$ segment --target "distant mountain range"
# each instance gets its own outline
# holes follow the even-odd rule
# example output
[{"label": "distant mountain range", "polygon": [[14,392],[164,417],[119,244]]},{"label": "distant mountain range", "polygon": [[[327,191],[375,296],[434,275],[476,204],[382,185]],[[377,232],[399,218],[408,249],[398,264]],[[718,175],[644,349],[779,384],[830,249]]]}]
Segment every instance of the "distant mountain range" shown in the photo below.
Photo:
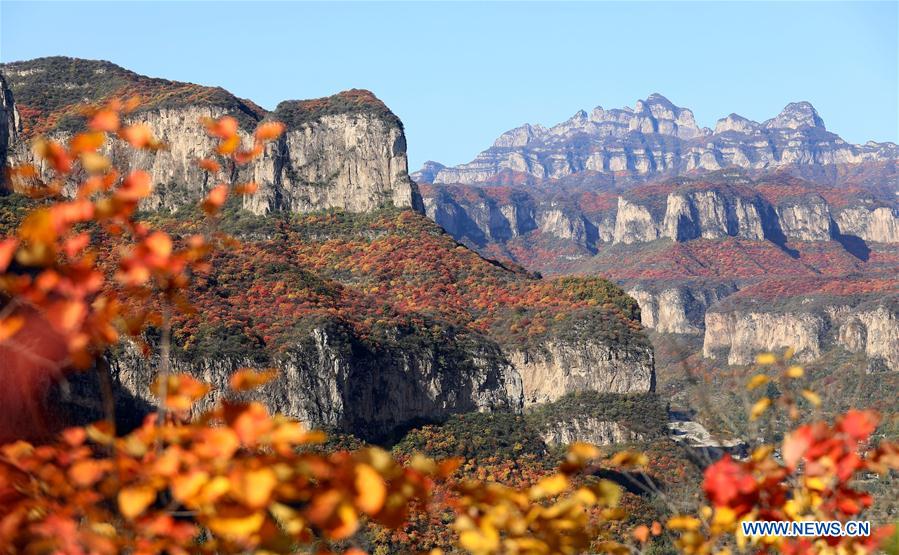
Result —
[{"label": "distant mountain range", "polygon": [[895,161],[899,156],[899,145],[889,142],[852,145],[828,130],[815,108],[808,102],[791,102],[775,117],[759,123],[733,113],[719,120],[713,130],[697,126],[692,111],[675,105],[662,95],[653,94],[644,100],[637,100],[635,108],[581,110],[565,121],[551,127],[527,124],[506,132],[471,162],[451,167],[428,161],[413,177],[417,182],[474,184],[479,183],[506,184],[550,181],[592,187],[629,184],[655,178],[714,171],[736,166],[751,171],[794,170],[802,177],[819,177],[823,166]]}]

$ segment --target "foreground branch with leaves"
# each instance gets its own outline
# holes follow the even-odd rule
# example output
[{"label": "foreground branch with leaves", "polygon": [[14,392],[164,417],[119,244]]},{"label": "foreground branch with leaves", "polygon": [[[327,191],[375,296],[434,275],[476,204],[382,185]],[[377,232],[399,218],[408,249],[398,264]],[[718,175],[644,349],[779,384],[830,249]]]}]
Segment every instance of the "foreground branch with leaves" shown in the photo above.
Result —
[{"label": "foreground branch with leaves", "polygon": [[[233,375],[223,401],[199,415],[194,404],[210,392],[210,385],[168,370],[172,314],[192,310],[185,291],[195,276],[210,271],[209,254],[235,243],[216,230],[217,214],[230,196],[255,193],[256,184],[235,182],[236,167],[251,163],[285,128],[278,122],[265,122],[249,135],[230,116],[204,122],[218,143],[214,156],[196,161],[214,183],[200,203],[207,220],[204,233],[178,239],[137,219],[138,206],[153,191],[149,174],[115,167],[104,151],[114,141],[151,152],[165,147],[145,124],[124,124],[137,102],[111,103],[87,112],[89,129],[64,144],[39,139],[33,148],[42,165],[11,168],[7,179],[13,192],[36,199],[41,205],[24,218],[16,236],[0,241],[0,287],[4,293],[0,325],[0,349],[11,377],[46,380],[89,367],[107,373],[103,360],[109,349],[125,341],[159,352],[158,376],[152,387],[158,407],[136,430],[120,434],[110,413],[102,423],[70,428],[32,442],[17,440],[0,447],[0,551],[11,553],[92,553],[359,552],[356,536],[368,525],[400,530],[415,512],[450,512],[455,549],[476,554],[624,552],[642,551],[663,535],[685,554],[740,551],[825,552],[873,551],[893,530],[885,526],[868,538],[828,538],[815,541],[741,537],[738,522],[749,520],[849,519],[861,515],[872,499],[852,483],[859,473],[887,473],[899,469],[899,451],[893,443],[868,444],[879,417],[871,411],[850,411],[832,426],[816,422],[795,428],[779,447],[763,445],[741,462],[726,456],[706,469],[702,486],[707,502],[696,515],[676,515],[667,521],[667,532],[659,522],[639,522],[619,534],[627,513],[620,505],[622,486],[596,476],[604,467],[628,470],[645,466],[646,456],[627,451],[606,455],[592,445],[572,444],[558,468],[518,487],[465,476],[456,459],[440,462],[418,455],[398,458],[377,447],[346,451],[325,448],[325,436],[247,399],[277,371],[244,368]],[[803,391],[797,396],[783,395],[777,400],[796,421],[799,396],[814,403],[814,392]],[[757,400],[750,411],[753,420],[775,409],[768,397]],[[14,409],[3,407],[7,435],[15,431]],[[789,365],[781,378],[799,379],[802,368]],[[154,347],[145,337],[150,327],[160,332]],[[749,383],[753,389],[771,379],[759,375]]]}]

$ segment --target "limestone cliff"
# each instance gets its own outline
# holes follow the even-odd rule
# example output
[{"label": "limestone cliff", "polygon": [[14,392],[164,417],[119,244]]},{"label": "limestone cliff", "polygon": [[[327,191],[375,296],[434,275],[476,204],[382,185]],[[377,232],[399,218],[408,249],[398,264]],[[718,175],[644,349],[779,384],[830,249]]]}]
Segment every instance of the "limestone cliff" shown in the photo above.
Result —
[{"label": "limestone cliff", "polygon": [[765,303],[766,307],[751,309],[737,305],[717,307],[706,314],[703,354],[707,357],[725,360],[730,364],[750,364],[757,353],[794,347],[798,361],[808,362],[817,359],[832,345],[838,345],[850,352],[864,353],[869,361],[868,371],[886,370],[899,372],[899,305],[894,294],[867,300],[805,298],[803,302],[785,303]]},{"label": "limestone cliff", "polygon": [[[311,425],[348,431],[367,439],[382,439],[412,422],[439,421],[454,413],[499,410],[521,411],[522,385],[518,372],[503,359],[495,344],[452,341],[434,342],[415,332],[396,330],[397,337],[420,346],[415,350],[372,345],[341,326],[325,323],[310,330],[307,336],[272,362],[279,370],[278,378],[260,390],[257,397],[271,409],[299,419]],[[152,400],[149,388],[159,361],[146,359],[130,348],[112,359],[113,378],[136,399]],[[248,355],[244,357],[226,356],[191,360],[175,356],[172,371],[189,373],[211,384],[225,384],[236,368],[259,365]],[[222,394],[215,390],[197,406],[198,410],[213,403]]]},{"label": "limestone cliff", "polygon": [[564,180],[578,174],[595,183],[630,183],[654,177],[700,171],[714,171],[729,167],[768,171],[773,169],[897,160],[899,147],[892,143],[849,144],[835,134],[828,131],[814,107],[808,102],[789,103],[776,117],[760,123],[732,114],[718,121],[714,130],[699,127],[689,109],[678,107],[661,95],[654,94],[643,100],[638,100],[634,108],[604,110],[600,106],[588,112],[581,110],[567,120],[549,128],[528,124],[505,133],[471,162],[453,167],[438,168],[432,164],[427,172],[421,173],[435,183],[479,183],[495,181],[508,171],[541,180]]},{"label": "limestone cliff", "polygon": [[[303,212],[334,208],[357,212],[368,211],[384,204],[422,209],[416,187],[408,176],[405,137],[400,120],[369,91],[352,90],[319,100],[282,102],[272,114],[221,89],[143,77],[106,62],[60,58],[48,58],[2,65],[18,105],[41,114],[28,120],[26,131],[13,145],[11,163],[33,162],[29,141],[38,132],[65,142],[79,126],[76,107],[79,102],[98,102],[133,90],[153,94],[129,120],[147,124],[168,148],[155,154],[137,152],[114,140],[106,150],[119,167],[144,168],[152,175],[155,191],[144,203],[144,208],[176,210],[201,198],[213,185],[196,165],[196,159],[207,155],[215,146],[201,122],[204,117],[237,116],[245,140],[258,122],[268,119],[283,121],[289,127],[286,133],[268,148],[252,171],[241,168],[236,171],[237,179],[257,181],[259,192],[243,199],[244,207],[257,214],[280,210]],[[82,96],[65,94],[76,89]],[[48,126],[47,121],[59,121],[56,126]]]},{"label": "limestone cliff", "polygon": [[665,284],[639,284],[626,290],[640,305],[641,319],[643,326],[661,333],[692,334],[702,334],[705,329],[705,312],[718,301],[738,290],[736,282],[723,282],[721,283],[690,283],[670,287]]},{"label": "limestone cliff", "polygon": [[642,393],[654,391],[655,383],[652,346],[644,339],[636,335],[614,338],[608,334],[615,333],[606,322],[596,321],[596,314],[588,314],[568,325],[564,332],[549,337],[536,345],[507,349],[509,361],[520,373],[523,386],[525,405],[555,401],[567,394],[579,391],[593,391],[611,393]]},{"label": "limestone cliff", "polygon": [[1,170],[6,167],[7,153],[10,145],[16,144],[19,124],[19,117],[15,105],[12,92],[9,88],[5,79],[0,73],[0,186],[2,186],[5,178],[5,173]]}]

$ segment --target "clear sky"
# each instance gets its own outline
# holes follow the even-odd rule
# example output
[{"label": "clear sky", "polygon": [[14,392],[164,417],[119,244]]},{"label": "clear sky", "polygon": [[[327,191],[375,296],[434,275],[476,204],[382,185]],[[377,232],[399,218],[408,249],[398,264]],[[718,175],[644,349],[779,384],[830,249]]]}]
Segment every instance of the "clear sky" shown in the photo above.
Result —
[{"label": "clear sky", "polygon": [[732,111],[759,121],[774,116],[788,101],[811,100],[829,128],[852,142],[899,140],[897,69],[899,14],[896,2],[700,3],[352,3],[348,4],[201,2],[16,3],[0,0],[0,61],[11,61],[51,55],[106,59],[143,74],[210,85],[218,85],[271,109],[281,100],[318,97],[353,87],[372,89],[405,122],[413,172],[426,158],[452,164],[468,161],[504,131],[526,122],[553,124],[584,108],[633,106],[635,100],[658,91],[678,105],[692,108],[700,124],[709,126]]}]

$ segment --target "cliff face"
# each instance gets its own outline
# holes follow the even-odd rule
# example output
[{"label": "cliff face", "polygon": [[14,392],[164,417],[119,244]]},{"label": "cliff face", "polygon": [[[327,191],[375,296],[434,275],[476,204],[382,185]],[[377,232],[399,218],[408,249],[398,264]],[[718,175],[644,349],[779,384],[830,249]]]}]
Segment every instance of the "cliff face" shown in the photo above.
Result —
[{"label": "cliff face", "polygon": [[[73,107],[78,101],[99,102],[135,88],[155,93],[131,119],[149,125],[155,136],[165,143],[168,149],[152,154],[135,151],[114,140],[106,151],[120,167],[143,168],[151,174],[156,189],[143,208],[176,210],[203,197],[216,183],[207,183],[205,173],[196,166],[196,159],[212,152],[214,144],[200,121],[206,117],[237,116],[245,140],[258,122],[268,119],[283,121],[289,127],[285,134],[269,147],[253,170],[237,169],[237,179],[256,181],[260,188],[256,194],[243,198],[243,207],[258,215],[277,210],[304,212],[335,208],[356,212],[368,211],[385,204],[422,209],[416,186],[408,177],[405,136],[400,121],[369,91],[352,90],[319,100],[282,102],[272,114],[221,89],[217,89],[142,77],[107,63],[53,58],[4,65],[1,70],[7,75],[18,105],[47,112],[29,122],[28,132],[14,142],[10,163],[33,163],[29,141],[39,131],[58,141],[67,141],[78,124]],[[73,97],[71,104],[59,105],[58,97],[45,98],[45,90],[65,91],[71,88],[82,91],[84,98]],[[47,127],[46,120],[55,118],[64,123]],[[121,87],[110,93],[108,80]],[[188,91],[173,100],[173,91]]]},{"label": "cliff face", "polygon": [[512,351],[509,355],[510,362],[520,373],[524,388],[525,405],[555,401],[567,393],[579,391],[593,391],[617,393],[644,393],[654,390],[653,354],[650,345],[635,349],[631,347],[617,348],[605,342],[594,340],[588,336],[574,341],[551,340],[536,348]]},{"label": "cliff face", "polygon": [[871,242],[899,243],[899,210],[894,199],[874,195],[864,190],[822,186],[799,180],[784,180],[778,176],[754,180],[739,172],[723,172],[710,177],[692,180],[681,179],[637,187],[622,193],[597,193],[603,205],[596,207],[593,197],[583,200],[587,192],[498,187],[422,185],[426,214],[458,239],[470,241],[480,248],[490,243],[504,244],[515,238],[536,233],[575,244],[593,253],[604,244],[640,244],[666,239],[677,242],[734,237],[780,244],[784,241],[829,241],[848,236]]},{"label": "cliff face", "polygon": [[700,171],[715,171],[729,167],[759,170],[894,160],[899,156],[899,148],[893,143],[848,144],[837,135],[826,130],[823,121],[809,102],[790,103],[775,117],[760,123],[732,114],[718,121],[714,130],[698,127],[690,109],[678,107],[661,95],[654,94],[644,100],[639,100],[634,108],[604,110],[599,106],[590,112],[580,111],[569,119],[549,128],[528,124],[505,133],[497,139],[492,147],[482,152],[471,162],[453,167],[438,167],[435,162],[417,176],[434,183],[480,183],[494,181],[507,172],[523,174],[541,180],[562,180],[578,174],[592,175],[586,179],[598,183],[628,183],[654,177]]},{"label": "cliff face", "polygon": [[[520,411],[522,406],[522,386],[519,374],[503,358],[495,344],[482,344],[428,341],[425,337],[406,333],[404,339],[422,346],[414,351],[391,347],[376,348],[355,336],[350,330],[334,325],[324,325],[312,329],[306,337],[275,360],[280,376],[258,392],[258,398],[271,409],[301,420],[312,426],[344,430],[368,439],[382,439],[411,422],[440,421],[455,413],[503,410]],[[138,399],[152,401],[150,389],[158,360],[149,360],[129,349],[112,360],[113,376],[126,391]],[[254,364],[252,358],[226,357],[204,358],[191,361],[175,357],[172,371],[188,373],[210,384],[225,384],[234,370]],[[215,391],[196,406],[199,411],[217,401],[220,393]]]},{"label": "cliff face", "polygon": [[645,285],[639,285],[626,291],[640,304],[642,326],[662,333],[691,334],[701,334],[705,329],[705,321],[706,311],[718,301],[738,290],[737,284],[732,281],[718,284],[700,284],[671,287],[649,287]]},{"label": "cliff face", "polygon": [[752,309],[724,306],[707,313],[703,351],[705,357],[725,360],[730,364],[750,364],[758,352],[775,351],[791,346],[796,349],[796,358],[804,362],[818,359],[831,345],[838,345],[850,352],[864,354],[869,362],[868,371],[899,371],[899,306],[894,294],[862,302],[836,298],[817,301],[806,297],[805,303],[768,303],[768,309]]},{"label": "cliff face", "polygon": [[[8,86],[6,81],[2,74],[0,74],[0,168],[4,168],[6,164],[8,149],[10,145],[15,144],[17,138],[19,123],[19,118],[11,91]],[[0,186],[2,186],[6,175],[0,175]]]}]

